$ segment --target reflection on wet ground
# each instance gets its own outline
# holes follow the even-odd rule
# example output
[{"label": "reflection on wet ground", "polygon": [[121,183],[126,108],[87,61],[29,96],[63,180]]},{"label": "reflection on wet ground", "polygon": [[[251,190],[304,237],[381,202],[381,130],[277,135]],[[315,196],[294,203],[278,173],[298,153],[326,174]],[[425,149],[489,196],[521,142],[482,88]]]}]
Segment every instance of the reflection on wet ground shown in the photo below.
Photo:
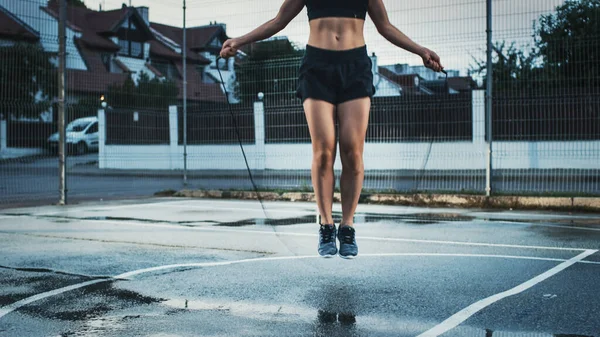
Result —
[{"label": "reflection on wet ground", "polygon": [[[538,225],[558,226],[568,228],[578,227],[596,229],[600,230],[600,217],[574,218],[557,217],[531,218],[512,216],[500,216],[496,213],[487,212],[480,215],[470,215],[463,212],[425,212],[389,214],[363,213],[357,213],[354,221],[358,223],[395,222],[416,225],[430,225],[444,223],[470,222],[477,220],[499,223],[516,223],[529,224],[533,226]],[[3,213],[4,215],[21,217],[32,216],[43,219],[48,219],[52,222],[59,223],[65,223],[76,220],[101,221],[130,221],[146,223],[164,223],[178,225],[194,226],[199,224],[232,227],[250,226],[254,225],[283,226],[310,223],[314,223],[316,219],[314,214],[302,216],[283,218],[251,218],[235,221],[222,222],[217,219],[189,220],[178,220],[152,219],[137,217],[101,216],[79,217],[63,215],[37,215],[26,213]],[[340,222],[342,218],[341,212],[333,212],[334,222]]]}]

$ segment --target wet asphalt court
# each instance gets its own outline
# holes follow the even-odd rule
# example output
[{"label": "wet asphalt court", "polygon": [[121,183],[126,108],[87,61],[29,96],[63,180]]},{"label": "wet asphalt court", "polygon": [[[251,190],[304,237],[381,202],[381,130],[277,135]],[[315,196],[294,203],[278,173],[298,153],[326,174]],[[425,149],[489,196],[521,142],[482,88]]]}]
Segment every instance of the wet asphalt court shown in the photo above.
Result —
[{"label": "wet asphalt court", "polygon": [[600,336],[600,252],[600,215],[493,211],[359,205],[356,221],[360,254],[356,260],[323,259],[316,256],[317,231],[314,204],[267,202],[267,220],[256,201],[200,200],[165,198],[160,199],[81,204],[64,207],[53,206],[2,210],[0,217],[0,336],[404,336]]}]

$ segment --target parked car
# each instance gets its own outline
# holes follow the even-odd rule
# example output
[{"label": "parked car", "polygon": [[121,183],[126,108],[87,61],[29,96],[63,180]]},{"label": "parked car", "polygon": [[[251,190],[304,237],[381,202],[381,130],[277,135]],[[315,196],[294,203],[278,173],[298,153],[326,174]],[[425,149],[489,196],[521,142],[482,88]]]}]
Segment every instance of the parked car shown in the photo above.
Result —
[{"label": "parked car", "polygon": [[[77,155],[81,155],[91,151],[97,151],[99,145],[98,126],[98,117],[87,117],[77,119],[68,124],[66,128],[66,144],[68,153],[73,153]],[[48,139],[49,149],[54,152],[58,152],[59,132],[52,134]]]}]

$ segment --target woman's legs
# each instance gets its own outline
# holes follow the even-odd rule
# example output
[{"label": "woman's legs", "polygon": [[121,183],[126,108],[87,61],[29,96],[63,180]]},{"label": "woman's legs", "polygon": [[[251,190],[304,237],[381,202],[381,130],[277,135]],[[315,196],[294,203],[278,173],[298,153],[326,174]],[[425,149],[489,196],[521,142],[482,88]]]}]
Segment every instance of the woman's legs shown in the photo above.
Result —
[{"label": "woman's legs", "polygon": [[339,123],[339,137],[340,153],[342,164],[342,173],[340,182],[342,205],[342,220],[341,225],[353,226],[353,221],[354,215],[359,199],[362,188],[364,177],[363,153],[371,103],[371,99],[367,97],[342,103],[337,106],[337,115]]},{"label": "woman's legs", "polygon": [[313,158],[312,163],[311,176],[322,224],[333,224],[332,210],[334,187],[334,176],[333,165],[335,158],[336,145],[335,136],[335,105],[324,101],[311,99],[304,100],[304,109],[308,124],[312,142]]}]

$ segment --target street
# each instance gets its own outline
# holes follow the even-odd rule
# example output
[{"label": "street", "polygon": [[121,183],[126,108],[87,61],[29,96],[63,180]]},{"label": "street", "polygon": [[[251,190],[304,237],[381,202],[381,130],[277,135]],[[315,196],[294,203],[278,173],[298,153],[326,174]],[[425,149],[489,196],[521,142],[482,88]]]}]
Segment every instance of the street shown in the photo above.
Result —
[{"label": "street", "polygon": [[[67,160],[67,193],[70,201],[93,200],[103,200],[115,198],[148,197],[162,191],[176,191],[185,188],[192,189],[249,190],[253,188],[245,170],[217,171],[188,171],[187,186],[183,182],[183,172],[174,170],[107,170],[98,168],[98,153],[91,153],[83,156],[69,156]],[[58,186],[59,178],[57,157],[46,156],[0,162],[0,205],[4,206],[31,202],[56,203],[59,197]],[[365,171],[364,192],[413,192],[485,194],[485,172],[481,171]],[[588,170],[581,173],[573,172],[569,175],[544,171],[520,172],[498,170],[493,180],[494,192],[501,193],[541,195],[548,193],[553,196],[563,193],[575,195],[600,195],[600,174]],[[254,180],[260,189],[273,190],[311,190],[310,171],[266,171],[254,172]]]}]

